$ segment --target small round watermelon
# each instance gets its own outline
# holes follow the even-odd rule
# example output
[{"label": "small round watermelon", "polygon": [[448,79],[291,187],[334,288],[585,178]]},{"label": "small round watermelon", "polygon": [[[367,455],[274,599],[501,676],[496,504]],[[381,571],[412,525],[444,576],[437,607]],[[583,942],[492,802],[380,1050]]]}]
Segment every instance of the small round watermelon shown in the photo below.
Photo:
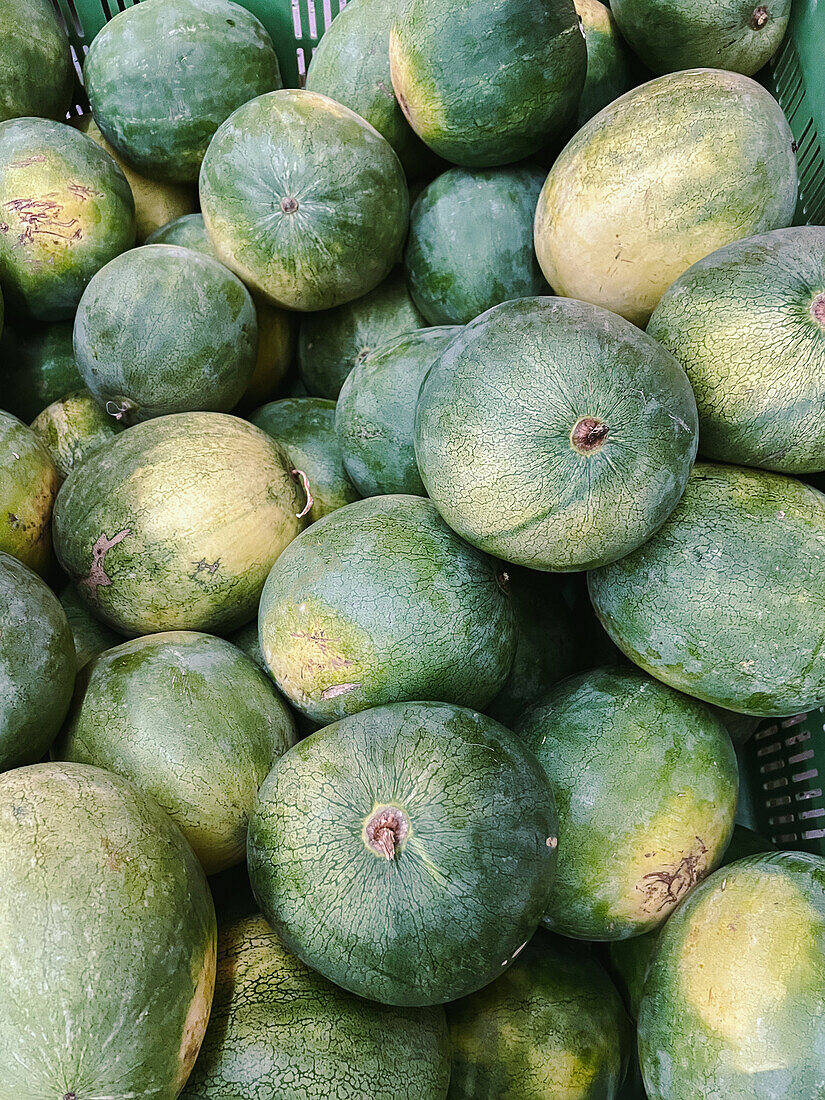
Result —
[{"label": "small round watermelon", "polygon": [[56,400],[83,388],[83,382],[75,363],[72,339],[73,319],[51,324],[25,322],[19,326],[5,325],[0,340],[0,380],[3,408],[28,424],[44,409]]},{"label": "small round watermelon", "polygon": [[587,53],[587,63],[585,83],[579,103],[576,125],[577,130],[601,109],[628,90],[635,82],[633,78],[633,59],[618,29],[610,7],[597,0],[573,0],[584,33]]},{"label": "small round watermelon", "polygon": [[0,122],[16,118],[36,116],[58,120],[64,118],[69,108],[75,83],[75,75],[68,38],[50,0],[0,0],[0,25],[2,32],[0,43]]},{"label": "small round watermelon", "polygon": [[34,432],[15,417],[0,410],[0,550],[12,555],[41,575],[47,574],[51,559],[51,518],[60,478],[52,460]]},{"label": "small round watermelon", "polygon": [[100,653],[122,642],[122,637],[106,626],[90,612],[86,604],[82,601],[73,585],[69,583],[58,593],[58,598],[67,618],[74,642],[76,658],[76,666],[78,671],[89,661]]},{"label": "small round watermelon", "polygon": [[120,424],[104,411],[87,390],[68,395],[54,402],[41,412],[32,423],[31,428],[49,455],[62,480],[92,452],[112,439],[121,429]]}]

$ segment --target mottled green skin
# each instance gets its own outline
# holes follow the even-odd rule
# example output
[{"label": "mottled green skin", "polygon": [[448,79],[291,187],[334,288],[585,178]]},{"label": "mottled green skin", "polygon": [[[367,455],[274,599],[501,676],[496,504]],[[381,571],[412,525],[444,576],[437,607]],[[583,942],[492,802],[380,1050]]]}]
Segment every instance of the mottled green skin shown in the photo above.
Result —
[{"label": "mottled green skin", "polygon": [[335,310],[302,317],[298,349],[300,377],[310,393],[333,400],[337,399],[343,383],[351,371],[372,352],[394,338],[421,328],[427,323],[410,296],[403,274],[399,268],[370,293]]},{"label": "mottled green skin", "polygon": [[75,319],[73,340],[77,366],[89,390],[110,415],[130,424],[179,411],[231,411],[246,390],[255,365],[258,336],[254,302],[240,280],[219,261],[188,248],[167,244],[153,244],[137,248],[113,260],[96,274],[82,296]]},{"label": "mottled green skin", "polygon": [[282,307],[305,311],[330,309],[369,292],[384,279],[398,259],[408,226],[409,200],[403,168],[389,143],[353,111],[320,94],[298,90],[282,90],[258,97],[237,110],[217,131],[204,158],[200,176],[200,199],[207,230],[219,258],[251,287]]},{"label": "mottled green skin", "polygon": [[547,172],[533,164],[495,169],[454,168],[437,177],[418,198],[411,212],[410,232],[405,255],[405,272],[413,300],[430,325],[463,325],[501,302],[550,292],[535,255],[533,244],[533,224],[537,203]]},{"label": "mottled green skin", "polygon": [[88,391],[74,392],[51,404],[38,415],[32,423],[32,430],[48,453],[62,480],[98,447],[108,442],[121,430],[120,424],[105,412]]},{"label": "mottled green skin", "polygon": [[482,708],[503,685],[512,663],[517,639],[513,609],[493,560],[461,541],[446,525],[430,502],[417,496],[398,495],[358,501],[314,524],[280,555],[268,578],[260,602],[259,625],[261,647],[269,672],[292,703],[317,722],[334,721],[370,707],[402,700],[431,699]]},{"label": "mottled green skin", "polygon": [[94,613],[121,633],[134,635],[174,629],[229,630],[253,617],[266,576],[280,552],[304,526],[297,516],[304,505],[283,455],[265,433],[245,422],[221,413],[181,413],[138,424],[89,457],[63,484],[54,510],[54,534],[57,557]]},{"label": "mottled green skin", "polygon": [[306,89],[325,95],[349,107],[377,129],[393,147],[408,175],[419,175],[425,169],[429,154],[406,120],[392,88],[389,57],[389,34],[394,20],[403,7],[403,0],[351,0],[325,33],[313,53],[306,78]]},{"label": "mottled green skin", "polygon": [[[494,721],[459,706],[418,702],[379,707],[328,726],[291,748],[264,783],[250,822],[248,860],[253,889],[263,911],[290,950],[336,984],[371,999],[405,1006],[442,1003],[477,990],[499,975],[533,933],[550,894],[556,857],[556,816],[551,789],[537,761],[518,738]],[[369,847],[364,829],[376,808],[390,805],[405,815],[409,830],[390,859]]]},{"label": "mottled green skin", "polygon": [[825,228],[815,225],[780,230],[729,244],[696,263],[665,292],[646,329],[680,360],[690,379],[699,409],[701,450],[708,458],[795,474],[825,470]]},{"label": "mottled green skin", "polygon": [[149,635],[111,648],[85,666],[68,720],[52,750],[54,758],[95,765],[123,776],[154,797],[180,828],[208,875],[244,860],[248,819],[259,788],[274,764],[296,739],[289,710],[260,669],[230,642],[206,634],[178,631]]},{"label": "mottled green skin", "polygon": [[76,666],[78,671],[89,661],[100,653],[122,642],[122,637],[110,629],[92,615],[72,584],[67,584],[57,596],[66,615],[73,638],[76,657]]},{"label": "mottled green skin", "polygon": [[663,528],[635,553],[589,575],[590,596],[600,620],[619,648],[646,671],[681,691],[737,712],[765,716],[786,716],[813,709],[825,702],[825,578],[820,567],[825,543],[825,495],[796,480],[777,474],[702,463],[695,467],[680,505]]},{"label": "mottled green skin", "polygon": [[359,493],[348,478],[343,465],[340,445],[335,429],[335,402],[308,397],[285,399],[269,403],[250,415],[249,419],[274,439],[286,454],[292,466],[307,476],[311,496],[310,523],[340,508],[359,499]]},{"label": "mottled green skin", "polygon": [[448,1006],[447,1013],[452,1049],[452,1067],[448,1100],[615,1100],[622,1081],[630,1044],[630,1026],[618,992],[599,963],[585,949],[539,930],[505,974],[483,990]]},{"label": "mottled green skin", "polygon": [[215,131],[234,110],[256,96],[283,87],[271,39],[260,21],[241,5],[224,0],[147,0],[114,16],[94,39],[84,64],[84,81],[95,120],[107,141],[138,171],[153,179],[196,183],[203,156]]},{"label": "mottled green skin", "polygon": [[[687,379],[675,358],[649,337],[616,315],[582,302],[546,297],[503,303],[469,324],[444,352],[423,383],[416,416],[415,449],[423,484],[446,521],[467,541],[514,564],[559,571],[588,569],[624,556],[648,538],[666,519],[682,495],[697,446],[696,404]],[[609,426],[601,446],[584,455],[573,446],[572,432],[581,418],[593,418]]]},{"label": "mottled green skin", "polygon": [[97,144],[73,127],[42,119],[24,118],[0,124],[0,282],[9,314],[44,321],[57,321],[71,317],[89,280],[103,265],[135,243],[135,199],[121,170]]},{"label": "mottled green skin", "polygon": [[82,388],[84,383],[75,364],[72,341],[73,320],[50,324],[25,323],[20,327],[5,326],[0,339],[0,391],[2,395],[2,407],[28,424],[44,409],[53,402]]},{"label": "mottled green skin", "polygon": [[410,0],[400,11],[390,32],[390,57],[392,80],[396,95],[413,129],[437,154],[455,163],[471,167],[487,167],[513,162],[534,153],[573,121],[585,77],[586,49],[572,0]]},{"label": "mottled green skin", "polygon": [[639,1019],[639,1052],[649,1100],[782,1100],[821,1096],[825,1070],[825,859],[792,851],[750,856],[717,872],[697,889],[666,925],[645,984]]},{"label": "mottled green skin", "polygon": [[442,1007],[398,1008],[391,1011],[338,988],[289,953],[262,916],[255,914],[220,927],[218,943],[218,970],[212,1014],[200,1057],[181,1100],[306,1100],[364,1100],[371,1097],[391,1097],[395,1100],[445,1100],[449,1077],[449,1041]]},{"label": "mottled green skin", "polygon": [[83,765],[52,763],[15,770],[0,777],[0,942],[0,978],[3,990],[3,1012],[0,1018],[0,1058],[6,1095],[21,1100],[74,1095],[78,1100],[129,1095],[157,1100],[175,1100],[197,1055],[211,1005],[215,966],[216,915],[205,877],[183,836],[157,804],[120,777]]},{"label": "mottled green skin", "polygon": [[448,345],[462,330],[457,325],[420,329],[388,341],[369,354],[356,365],[343,384],[336,407],[335,424],[343,456],[344,468],[363,496],[402,493],[426,496],[416,463],[414,444],[414,421],[420,387],[426,374]]},{"label": "mottled green skin", "polygon": [[33,431],[12,415],[0,410],[0,550],[12,555],[45,577],[51,560],[51,517],[59,482],[59,475],[49,455]]},{"label": "mottled green skin", "polygon": [[2,627],[0,631],[0,771],[38,762],[48,750],[60,727],[70,704],[75,676],[75,654],[71,631],[64,612],[54,594],[38,576],[14,557],[0,551],[0,607],[2,611]]},{"label": "mottled green skin", "polygon": [[634,83],[633,62],[632,57],[617,27],[610,8],[598,0],[573,0],[584,31],[587,55],[587,66],[585,82],[579,103],[576,124],[577,130],[601,109],[632,87]]},{"label": "mottled green skin", "polygon": [[75,80],[68,38],[49,0],[0,0],[0,25],[2,32],[0,43],[0,122],[19,117],[40,116],[61,120],[69,109]]},{"label": "mottled green skin", "polygon": [[639,58],[653,73],[665,73],[702,66],[752,75],[766,65],[781,43],[787,27],[792,0],[696,0],[612,0],[611,9],[621,32]]}]

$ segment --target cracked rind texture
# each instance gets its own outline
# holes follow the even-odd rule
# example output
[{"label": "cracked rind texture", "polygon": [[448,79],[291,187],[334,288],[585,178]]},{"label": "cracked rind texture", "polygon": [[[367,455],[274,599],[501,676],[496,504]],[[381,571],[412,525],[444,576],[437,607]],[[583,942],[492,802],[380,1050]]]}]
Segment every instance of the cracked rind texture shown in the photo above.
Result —
[{"label": "cracked rind texture", "polygon": [[825,580],[821,566],[825,549],[825,494],[784,475],[699,462],[693,470],[683,499],[663,528],[635,553],[589,575],[588,583],[593,606],[607,632],[623,652],[647,672],[679,690],[732,711],[761,716],[789,716],[825,704]]},{"label": "cracked rind texture", "polygon": [[0,631],[0,771],[34,763],[43,757],[57,733],[70,705],[75,677],[75,652],[70,628],[65,613],[53,593],[39,577],[15,558],[0,551],[0,607],[2,611],[2,627]]},{"label": "cracked rind texture", "polygon": [[137,424],[91,455],[80,469],[69,475],[59,493],[54,513],[54,537],[58,559],[95,615],[125,635],[175,629],[230,630],[252,619],[267,575],[279,553],[305,525],[297,516],[304,504],[282,451],[259,428],[222,413],[181,413]]},{"label": "cracked rind texture", "polygon": [[98,620],[90,611],[80,598],[74,586],[70,582],[58,594],[59,601],[66,615],[75,646],[76,666],[78,671],[91,659],[106,650],[121,643],[122,637]]},{"label": "cracked rind texture", "polygon": [[104,411],[89,392],[82,391],[70,394],[51,404],[33,420],[31,428],[49,455],[62,480],[92,452],[109,441],[122,430],[121,425]]},{"label": "cracked rind texture", "polygon": [[200,1056],[180,1100],[311,1100],[363,1100],[368,1097],[398,1100],[445,1100],[449,1076],[449,1042],[442,1007],[387,1009],[338,988],[289,953],[262,916],[254,914],[225,925],[219,929],[217,980],[211,1018]]},{"label": "cracked rind texture", "polygon": [[579,103],[576,124],[577,130],[600,110],[634,85],[634,61],[618,29],[610,8],[598,0],[573,0],[584,32],[587,52],[587,66],[585,82]]},{"label": "cracked rind texture", "polygon": [[39,574],[46,575],[51,563],[51,519],[60,478],[52,460],[34,432],[15,417],[0,410],[0,550],[15,557]]},{"label": "cracked rind texture", "polygon": [[757,82],[738,74],[710,69],[696,69],[660,77],[629,91],[591,118],[568,143],[549,173],[536,210],[535,242],[538,258],[548,282],[558,294],[594,302],[644,326],[668,285],[696,261],[731,241],[790,225],[797,198],[797,170],[791,130],[777,102]]},{"label": "cracked rind texture", "polygon": [[0,978],[3,990],[3,1012],[0,1018],[0,1057],[5,1095],[25,1100],[74,1095],[79,1100],[128,1095],[143,1100],[176,1100],[194,1063],[208,1019],[215,974],[216,928],[214,907],[204,874],[182,835],[156,803],[118,776],[84,765],[53,763],[15,770],[0,776],[0,863],[3,887],[0,891]]},{"label": "cracked rind texture", "polygon": [[814,315],[821,296],[825,296],[825,228],[816,225],[781,229],[727,245],[695,264],[667,289],[651,318],[646,330],[681,361],[691,382],[699,411],[701,452],[710,459],[796,474],[825,469],[825,309],[820,320]]},{"label": "cracked rind texture", "polygon": [[412,299],[431,325],[464,325],[494,306],[508,300],[550,293],[536,257],[533,244],[533,226],[537,202],[547,174],[545,169],[529,164],[495,169],[453,168],[437,177],[416,200],[411,212],[410,231],[404,258],[405,270]]},{"label": "cracked rind texture", "polygon": [[282,90],[259,96],[235,111],[217,131],[204,158],[200,176],[200,200],[207,230],[219,259],[239,275],[248,286],[284,308],[307,311],[330,309],[368,293],[386,277],[399,257],[409,222],[409,199],[404,171],[392,147],[375,129],[348,108],[316,92]]},{"label": "cracked rind texture", "polygon": [[[518,738],[493,720],[458,706],[418,702],[379,707],[330,725],[302,741],[283,756],[262,787],[250,824],[248,858],[253,890],[263,911],[290,950],[338,985],[374,1000],[406,1006],[441,1003],[470,993],[498,977],[534,931],[549,898],[557,852],[556,814],[551,789],[539,764]],[[368,819],[379,806],[393,806],[406,814],[409,832],[391,860],[369,848],[362,832]]]},{"label": "cracked rind texture", "polygon": [[557,684],[527,711],[515,731],[538,757],[554,790],[560,821],[560,851],[555,888],[543,922],[555,932],[585,940],[614,940],[639,935],[660,926],[686,894],[719,864],[732,836],[738,789],[737,760],[727,731],[706,706],[669,688],[635,669],[603,668],[580,673]]},{"label": "cracked rind texture", "polygon": [[419,496],[399,495],[371,498],[348,505],[312,525],[279,558],[268,577],[260,600],[259,627],[261,649],[270,674],[290,701],[315,721],[331,722],[370,707],[408,699],[432,699],[482,708],[502,685],[510,669],[517,641],[513,609],[494,560],[461,541],[445,524],[432,504]]},{"label": "cracked rind texture", "polygon": [[524,159],[563,132],[573,121],[585,77],[587,47],[571,0],[412,0],[399,12],[390,31],[390,66],[395,93],[412,128],[435,153],[454,163],[472,167],[489,167]]},{"label": "cracked rind texture", "polygon": [[76,362],[89,390],[112,417],[120,415],[126,425],[179,411],[231,411],[244,393],[254,370],[258,336],[255,310],[250,294],[238,278],[216,259],[188,248],[167,244],[152,244],[133,249],[111,261],[92,278],[81,299],[75,319],[73,339]]},{"label": "cracked rind texture", "polygon": [[88,663],[79,679],[71,713],[52,751],[54,758],[95,765],[123,776],[156,799],[184,834],[208,875],[220,871],[245,859],[248,818],[258,790],[275,762],[295,741],[294,725],[287,707],[262,671],[228,641],[200,633],[177,631],[151,635],[120,644]]},{"label": "cracked rind texture", "polygon": [[653,1100],[782,1100],[820,1095],[825,1069],[825,859],[796,851],[749,856],[715,873],[692,894],[667,923],[644,987],[639,1020],[639,1050],[646,1091]]},{"label": "cracked rind texture", "polygon": [[3,32],[0,47],[0,122],[15,118],[36,116],[62,120],[69,108],[75,82],[75,77],[68,38],[51,3],[47,0],[0,0],[0,26]]},{"label": "cracked rind texture", "polygon": [[84,61],[84,82],[96,123],[108,142],[135,169],[144,176],[180,183],[196,183],[201,162],[214,132],[234,110],[256,96],[282,87],[277,58],[270,38],[261,22],[244,7],[226,0],[153,0],[116,13],[95,38]]},{"label": "cracked rind texture", "polygon": [[89,280],[105,263],[135,244],[135,212],[133,195],[123,173],[111,158],[88,137],[68,125],[35,118],[23,118],[0,124],[0,281],[9,317],[15,315],[43,321],[57,321],[71,317]]},{"label": "cracked rind texture", "polygon": [[75,363],[72,343],[73,319],[49,324],[25,322],[19,327],[6,324],[0,337],[0,385],[2,389],[3,408],[28,424],[51,403],[82,388],[84,384]]},{"label": "cracked rind texture", "polygon": [[420,388],[426,374],[448,345],[462,331],[460,326],[442,326],[416,330],[384,343],[355,366],[343,384],[336,407],[335,422],[346,471],[363,496],[390,494],[426,495],[416,464],[414,446],[414,418]]},{"label": "cracked rind texture", "polygon": [[570,1100],[615,1100],[623,1078],[631,1043],[630,1026],[618,993],[604,970],[586,948],[539,930],[505,974],[483,990],[446,1007],[452,1050],[452,1067],[448,1100]]},{"label": "cracked rind texture", "polygon": [[[514,564],[553,571],[576,571],[607,563],[634,550],[664,522],[682,495],[697,446],[697,408],[688,380],[675,358],[647,335],[615,314],[583,302],[545,296],[504,303],[471,322],[446,350],[423,382],[416,415],[415,450],[423,485],[449,525],[467,541]],[[570,435],[580,418],[595,417],[609,427],[603,446],[586,455],[575,449]]]}]

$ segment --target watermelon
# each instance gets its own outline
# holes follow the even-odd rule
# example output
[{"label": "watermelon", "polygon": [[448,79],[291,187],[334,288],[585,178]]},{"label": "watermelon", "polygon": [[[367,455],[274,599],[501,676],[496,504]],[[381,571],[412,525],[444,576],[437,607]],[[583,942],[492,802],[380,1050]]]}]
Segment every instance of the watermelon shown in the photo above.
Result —
[{"label": "watermelon", "polygon": [[50,0],[0,0],[0,27],[4,28],[0,47],[0,122],[27,116],[41,116],[57,120],[64,118],[69,108],[75,84],[75,75],[68,38]]},{"label": "watermelon", "polygon": [[402,271],[398,270],[367,295],[334,310],[304,316],[301,320],[298,350],[300,376],[309,392],[325,398],[336,399],[348,374],[373,351],[394,338],[422,327],[427,323],[411,299]]},{"label": "watermelon", "polygon": [[214,907],[204,874],[181,833],[156,803],[120,777],[86,765],[51,763],[13,770],[0,777],[0,976],[4,1008],[0,1018],[0,1056],[5,1094],[18,1100],[41,1098],[150,1097],[154,1100],[176,1100],[194,1064],[209,1017],[215,977],[216,932]]},{"label": "watermelon", "polygon": [[66,616],[55,595],[35,573],[11,555],[0,552],[0,605],[2,609],[2,629],[0,633],[0,683],[4,687],[0,696],[0,771],[35,763],[47,752],[58,731],[70,704],[75,677],[75,654],[71,632]]},{"label": "watermelon", "polygon": [[120,425],[99,406],[88,391],[80,391],[69,395],[51,404],[38,415],[32,423],[31,428],[49,455],[62,480],[92,452],[113,438],[121,429]]},{"label": "watermelon", "polygon": [[67,584],[57,595],[66,616],[73,638],[76,657],[76,666],[78,671],[89,661],[100,653],[122,642],[122,637],[107,627],[90,613],[72,584]]},{"label": "watermelon", "polygon": [[12,415],[0,410],[0,550],[12,555],[41,575],[45,575],[51,563],[51,515],[60,479],[52,460],[34,432]]},{"label": "watermelon", "polygon": [[825,227],[807,226],[779,230],[729,244],[696,263],[668,288],[650,320],[647,331],[678,358],[688,374],[698,402],[702,453],[712,459],[792,473],[825,470]]},{"label": "watermelon", "polygon": [[256,1100],[263,1095],[289,1100],[359,1100],[369,1097],[391,1097],[395,1100],[445,1100],[449,1076],[449,1050],[444,1011],[440,1006],[387,1009],[339,989],[287,951],[279,938],[259,914],[247,915],[219,927],[217,978],[212,1013],[200,1056],[181,1100]]},{"label": "watermelon", "polygon": [[257,97],[233,113],[215,134],[204,159],[200,177],[200,199],[207,230],[219,258],[250,286],[280,306],[303,311],[329,309],[365,294],[384,279],[398,259],[408,225],[409,201],[403,169],[389,142],[353,111],[316,92],[282,90]]},{"label": "watermelon", "polygon": [[115,258],[96,274],[82,296],[75,319],[73,339],[77,365],[89,390],[111,416],[127,425],[170,413],[202,410],[229,411],[238,403],[251,377],[257,353],[257,323],[252,299],[240,280],[215,259],[177,245],[147,245]]},{"label": "watermelon", "polygon": [[618,29],[610,8],[598,0],[573,0],[581,23],[585,38],[587,57],[586,77],[578,108],[576,129],[580,128],[594,115],[634,85],[633,60]]},{"label": "watermelon", "polygon": [[418,198],[412,210],[409,236],[404,260],[407,279],[414,302],[431,325],[462,325],[501,302],[549,292],[533,248],[533,223],[538,200],[547,172],[529,164],[506,168],[473,170],[455,167],[436,178]]},{"label": "watermelon", "polygon": [[155,634],[122,643],[98,656],[84,667],[69,719],[53,749],[54,758],[102,767],[132,781],[138,788],[154,796],[184,834],[208,875],[245,859],[248,818],[258,789],[278,758],[294,741],[294,726],[287,707],[259,667],[226,640],[195,632],[178,631]]},{"label": "watermelon", "polygon": [[667,922],[645,983],[639,1018],[639,1049],[644,1081],[650,1100],[694,1100],[698,1082],[702,1082],[702,1100],[771,1100],[818,1097],[825,1074],[825,858],[798,852],[779,852],[751,856],[722,869],[703,883]]},{"label": "watermelon", "polygon": [[510,0],[492,5],[482,0],[409,0],[398,12],[390,32],[390,67],[395,94],[412,128],[433,151],[451,162],[470,167],[489,167],[517,161],[533,153],[566,130],[573,121],[584,81],[587,59],[585,43],[572,0]]},{"label": "watermelon", "polygon": [[517,631],[504,575],[492,558],[465,544],[448,528],[430,502],[414,495],[376,497],[348,505],[314,524],[283,552],[267,578],[259,609],[260,644],[266,664],[277,685],[297,708],[318,722],[330,722],[366,708],[407,699],[430,699],[483,708],[502,686],[512,664]]},{"label": "watermelon", "polygon": [[71,318],[89,280],[103,265],[135,243],[134,197],[121,170],[93,141],[70,126],[41,119],[23,118],[0,124],[0,284],[10,313],[45,322]]},{"label": "watermelon", "polygon": [[335,422],[346,471],[363,496],[400,493],[426,495],[416,464],[414,445],[414,420],[419,390],[426,374],[445,349],[461,330],[457,325],[420,329],[388,341],[359,362],[345,380],[337,403]]},{"label": "watermelon", "polygon": [[215,131],[233,111],[252,98],[282,86],[277,58],[270,38],[261,22],[242,5],[225,0],[153,0],[117,13],[95,37],[84,62],[84,82],[96,123],[107,141],[141,176],[179,183],[195,183],[204,154]]},{"label": "watermelon", "polygon": [[87,604],[103,621],[126,635],[178,629],[232,629],[253,617],[268,571],[283,548],[301,530],[304,520],[297,518],[303,505],[283,454],[261,430],[234,417],[218,413],[182,413],[136,425],[93,454],[63,484],[55,506],[54,533],[57,556]]},{"label": "watermelon", "polygon": [[639,666],[666,683],[700,699],[744,714],[783,716],[810,710],[825,703],[825,655],[821,641],[825,633],[825,585],[820,560],[825,548],[825,495],[791,478],[767,472],[702,463],[695,466],[684,497],[671,518],[649,542],[629,556],[589,575],[590,598],[602,623],[619,648]]},{"label": "watermelon", "polygon": [[581,570],[622,557],[644,542],[666,519],[682,495],[697,446],[696,405],[687,379],[677,360],[652,339],[618,316],[587,303],[547,297],[504,302],[475,320],[448,346],[423,383],[416,413],[415,450],[423,485],[449,525],[468,542],[509,562],[546,570]]},{"label": "watermelon", "polygon": [[513,966],[491,985],[446,1008],[452,1049],[452,1066],[449,1100],[614,1100],[621,1084],[630,1047],[630,1026],[618,992],[601,966],[585,948],[539,930],[522,951]]},{"label": "watermelon", "polygon": [[556,885],[544,921],[554,931],[585,940],[614,940],[640,935],[659,926],[693,886],[719,864],[732,836],[738,789],[738,773],[734,750],[724,726],[705,706],[661,684],[635,669],[599,668],[570,677],[547,691],[514,728],[543,765],[553,788],[559,812],[561,844]]},{"label": "watermelon", "polygon": [[311,735],[283,756],[262,786],[249,826],[248,859],[252,887],[263,912],[288,947],[312,968],[345,989],[386,1004],[410,1006],[442,1003],[477,990],[501,974],[533,933],[550,894],[557,850],[556,817],[551,790],[537,761],[520,740],[493,720],[452,704],[421,702],[378,707],[335,723]]},{"label": "watermelon", "polygon": [[536,210],[535,247],[545,277],[558,294],[593,302],[644,326],[666,288],[693,263],[731,241],[791,224],[797,197],[797,172],[792,132],[778,104],[763,87],[745,76],[705,68],[665,75],[629,91],[589,120],[567,145],[550,170]]},{"label": "watermelon", "polygon": [[0,388],[3,408],[28,424],[51,403],[83,387],[83,382],[75,363],[72,343],[73,319],[52,324],[25,323],[20,327],[5,325],[0,340]]},{"label": "watermelon", "polygon": [[291,464],[306,477],[308,489],[309,521],[313,522],[359,498],[359,493],[347,477],[342,461],[341,450],[335,428],[335,402],[307,397],[286,399],[269,403],[251,414],[249,419],[273,438],[287,456]]}]

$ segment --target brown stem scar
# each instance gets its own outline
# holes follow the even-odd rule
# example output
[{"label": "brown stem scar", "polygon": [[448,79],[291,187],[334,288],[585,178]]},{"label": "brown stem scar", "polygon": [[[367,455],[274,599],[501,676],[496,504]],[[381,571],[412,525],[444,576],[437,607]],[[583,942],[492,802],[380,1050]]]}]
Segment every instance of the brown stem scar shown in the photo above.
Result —
[{"label": "brown stem scar", "polygon": [[768,22],[769,14],[767,7],[760,5],[753,12],[750,21],[750,26],[756,30],[760,29]]},{"label": "brown stem scar", "polygon": [[813,319],[825,328],[825,292],[821,292],[814,298],[810,308],[810,312]]},{"label": "brown stem scar", "polygon": [[296,514],[297,518],[304,518],[312,509],[314,502],[310,489],[309,479],[305,473],[297,469],[293,469],[290,471],[292,478],[301,480],[300,481],[306,497],[306,504],[302,511]]},{"label": "brown stem scar", "polygon": [[112,581],[105,571],[104,566],[105,557],[109,550],[121,542],[132,533],[130,529],[124,529],[109,539],[103,532],[97,539],[92,549],[92,563],[89,575],[78,582],[78,587],[86,587],[92,596],[96,596],[98,588],[111,586]]},{"label": "brown stem scar", "polygon": [[367,822],[365,828],[366,839],[371,849],[378,854],[383,856],[388,861],[394,859],[401,844],[408,834],[409,830],[409,824],[406,816],[398,807],[384,806],[375,810]]},{"label": "brown stem scar", "polygon": [[581,417],[576,423],[571,433],[571,443],[576,450],[583,454],[589,454],[601,448],[604,444],[610,430],[609,425],[593,417]]}]

